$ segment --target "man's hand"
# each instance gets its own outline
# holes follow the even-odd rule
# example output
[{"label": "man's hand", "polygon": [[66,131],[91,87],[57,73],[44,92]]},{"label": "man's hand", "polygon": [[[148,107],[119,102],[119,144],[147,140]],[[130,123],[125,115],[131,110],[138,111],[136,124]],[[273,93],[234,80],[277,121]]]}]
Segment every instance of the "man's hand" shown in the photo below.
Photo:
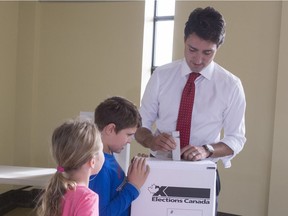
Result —
[{"label": "man's hand", "polygon": [[181,149],[181,153],[182,159],[192,161],[196,161],[204,159],[208,157],[209,156],[209,152],[206,151],[204,147],[200,146],[196,146],[188,145]]},{"label": "man's hand", "polygon": [[161,150],[164,151],[170,151],[176,148],[176,144],[172,136],[166,133],[161,133],[155,137],[149,129],[142,127],[140,128],[138,128],[135,134],[135,138],[137,142],[138,142],[142,145],[147,148],[149,148],[153,151]]},{"label": "man's hand", "polygon": [[153,137],[150,142],[150,149],[153,151],[161,150],[162,151],[170,151],[176,148],[176,144],[172,136],[166,133],[162,133],[156,136],[153,136]]}]

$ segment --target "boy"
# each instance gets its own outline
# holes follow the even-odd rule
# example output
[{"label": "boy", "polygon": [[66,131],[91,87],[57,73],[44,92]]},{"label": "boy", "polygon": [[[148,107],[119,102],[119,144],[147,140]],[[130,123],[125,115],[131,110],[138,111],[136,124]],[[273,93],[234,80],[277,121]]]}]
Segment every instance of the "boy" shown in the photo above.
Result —
[{"label": "boy", "polygon": [[149,168],[145,163],[145,158],[141,157],[135,157],[128,169],[127,177],[112,153],[120,153],[124,146],[131,142],[131,140],[137,129],[137,128],[141,126],[141,118],[137,108],[132,102],[120,97],[112,97],[107,99],[98,105],[95,110],[94,120],[99,130],[100,130],[103,144],[103,150],[105,158],[104,164],[100,172],[96,175],[92,176],[89,185],[89,187],[99,195],[99,216],[126,216],[130,215],[130,208],[132,201],[136,199],[139,195],[139,191],[147,178],[149,172]]}]

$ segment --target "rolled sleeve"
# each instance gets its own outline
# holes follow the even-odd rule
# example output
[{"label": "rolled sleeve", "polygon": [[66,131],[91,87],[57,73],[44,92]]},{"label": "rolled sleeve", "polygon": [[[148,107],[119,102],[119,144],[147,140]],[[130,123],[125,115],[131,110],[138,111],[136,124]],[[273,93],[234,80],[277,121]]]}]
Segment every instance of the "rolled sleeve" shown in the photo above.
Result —
[{"label": "rolled sleeve", "polygon": [[224,122],[224,138],[219,142],[223,142],[233,150],[233,155],[220,158],[223,162],[225,168],[231,167],[231,160],[240,152],[241,152],[246,142],[245,131],[245,117],[246,103],[244,91],[240,79],[235,88],[230,100],[229,108],[225,112],[224,117],[225,115]]}]

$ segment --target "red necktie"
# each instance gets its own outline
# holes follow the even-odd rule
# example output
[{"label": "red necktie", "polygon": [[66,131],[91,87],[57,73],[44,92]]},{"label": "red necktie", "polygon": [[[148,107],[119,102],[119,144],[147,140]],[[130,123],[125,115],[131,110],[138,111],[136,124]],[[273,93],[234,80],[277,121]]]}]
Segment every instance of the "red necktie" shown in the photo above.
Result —
[{"label": "red necktie", "polygon": [[195,84],[194,82],[196,79],[200,74],[198,73],[192,73],[194,72],[190,73],[190,74],[186,84],[183,90],[179,109],[177,123],[176,130],[180,132],[180,147],[182,148],[187,145],[189,145],[190,137],[190,133],[192,114],[193,106],[194,102],[195,90]]}]

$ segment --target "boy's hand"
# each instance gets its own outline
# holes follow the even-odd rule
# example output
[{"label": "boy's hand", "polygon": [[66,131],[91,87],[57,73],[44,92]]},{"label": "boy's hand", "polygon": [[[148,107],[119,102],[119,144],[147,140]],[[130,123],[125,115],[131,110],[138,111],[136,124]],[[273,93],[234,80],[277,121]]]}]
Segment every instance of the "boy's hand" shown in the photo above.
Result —
[{"label": "boy's hand", "polygon": [[133,158],[131,163],[128,169],[128,172],[127,177],[128,181],[140,190],[141,186],[142,187],[146,180],[150,171],[150,167],[147,165],[146,164],[146,158],[142,157],[137,157],[137,156]]}]

